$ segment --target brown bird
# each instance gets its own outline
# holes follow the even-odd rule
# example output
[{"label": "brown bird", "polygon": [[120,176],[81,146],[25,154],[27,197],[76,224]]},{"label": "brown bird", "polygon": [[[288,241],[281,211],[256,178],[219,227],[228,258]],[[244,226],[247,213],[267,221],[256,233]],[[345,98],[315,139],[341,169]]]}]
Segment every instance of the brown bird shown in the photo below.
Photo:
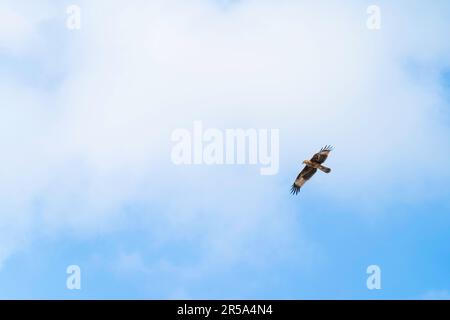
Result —
[{"label": "brown bird", "polygon": [[330,173],[331,169],[322,165],[325,161],[330,153],[333,149],[333,147],[328,145],[324,147],[309,160],[304,160],[303,163],[305,166],[301,172],[300,172],[291,188],[291,194],[297,195],[303,185],[316,173],[318,169],[326,173]]}]

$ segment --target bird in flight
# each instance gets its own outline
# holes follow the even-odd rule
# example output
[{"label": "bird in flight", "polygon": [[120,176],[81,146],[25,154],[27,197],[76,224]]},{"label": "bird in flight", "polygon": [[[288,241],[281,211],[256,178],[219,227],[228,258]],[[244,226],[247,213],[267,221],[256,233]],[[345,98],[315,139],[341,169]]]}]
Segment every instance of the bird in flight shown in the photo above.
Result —
[{"label": "bird in flight", "polygon": [[326,173],[330,173],[331,169],[322,165],[325,161],[330,153],[333,149],[333,147],[328,145],[324,147],[309,160],[304,160],[303,163],[305,166],[301,172],[300,172],[291,188],[291,194],[297,195],[300,190],[305,183],[316,173],[318,169]]}]

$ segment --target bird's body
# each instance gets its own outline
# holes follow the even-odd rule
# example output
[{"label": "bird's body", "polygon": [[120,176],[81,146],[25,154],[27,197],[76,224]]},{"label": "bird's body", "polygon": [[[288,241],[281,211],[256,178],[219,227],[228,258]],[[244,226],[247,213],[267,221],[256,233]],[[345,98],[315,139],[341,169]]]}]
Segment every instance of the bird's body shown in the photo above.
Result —
[{"label": "bird's body", "polygon": [[325,146],[309,160],[302,161],[306,165],[301,172],[300,172],[291,188],[291,193],[296,195],[300,190],[305,183],[319,170],[323,171],[323,172],[327,173],[331,172],[331,169],[326,167],[322,165],[325,161],[332,150],[332,146]]}]

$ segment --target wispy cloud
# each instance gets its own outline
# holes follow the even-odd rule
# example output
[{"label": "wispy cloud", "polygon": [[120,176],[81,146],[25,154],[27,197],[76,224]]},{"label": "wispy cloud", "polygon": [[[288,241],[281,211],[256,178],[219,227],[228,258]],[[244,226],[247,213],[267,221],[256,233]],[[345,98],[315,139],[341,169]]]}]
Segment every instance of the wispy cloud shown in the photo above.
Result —
[{"label": "wispy cloud", "polygon": [[[441,196],[446,191],[438,187],[449,181],[450,166],[430,171],[430,156],[439,161],[450,157],[449,126],[441,117],[448,112],[448,101],[441,93],[440,72],[450,66],[450,45],[445,39],[450,26],[438,6],[426,12],[405,2],[383,4],[383,28],[377,32],[366,29],[366,8],[356,1],[347,4],[262,1],[240,1],[228,5],[225,11],[213,1],[117,1],[78,1],[83,13],[81,30],[62,32],[58,41],[65,46],[63,63],[58,65],[66,76],[50,93],[22,84],[0,83],[3,105],[0,110],[2,158],[2,204],[1,231],[0,261],[38,234],[70,233],[78,237],[132,227],[134,221],[140,221],[148,228],[151,240],[163,246],[185,241],[201,255],[191,267],[205,272],[243,263],[265,265],[273,256],[281,262],[288,257],[300,265],[314,259],[313,244],[302,231],[301,215],[317,198],[356,213],[378,212],[384,205],[395,202],[414,202]],[[281,168],[279,177],[261,177],[251,167],[174,167],[170,161],[170,134],[175,128],[190,127],[197,118],[207,126],[222,128],[279,128],[281,135]],[[325,144],[334,144],[336,149],[329,161],[334,174],[308,186],[311,201],[288,198],[289,188],[302,160]],[[7,16],[12,26],[0,30],[0,42],[11,51],[28,45],[31,35],[37,33],[37,42],[47,37],[45,28],[37,30],[32,15],[7,4],[0,9],[0,17]],[[50,21],[61,21],[64,29],[65,10],[62,6],[51,10]],[[123,258],[122,263],[144,264],[137,256]],[[430,71],[420,75],[411,73],[411,64]]]}]

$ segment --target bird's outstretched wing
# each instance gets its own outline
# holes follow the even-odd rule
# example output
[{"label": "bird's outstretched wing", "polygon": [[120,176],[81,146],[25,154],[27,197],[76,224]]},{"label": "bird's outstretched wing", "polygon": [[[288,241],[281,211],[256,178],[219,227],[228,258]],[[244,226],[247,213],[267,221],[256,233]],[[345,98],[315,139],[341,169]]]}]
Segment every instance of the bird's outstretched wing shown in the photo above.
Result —
[{"label": "bird's outstretched wing", "polygon": [[317,169],[312,167],[306,166],[305,166],[301,172],[300,172],[291,188],[291,194],[297,195],[301,188],[317,171]]},{"label": "bird's outstretched wing", "polygon": [[328,145],[324,147],[321,150],[313,156],[310,161],[315,162],[319,164],[322,164],[327,158],[329,154],[333,149],[333,147]]}]

